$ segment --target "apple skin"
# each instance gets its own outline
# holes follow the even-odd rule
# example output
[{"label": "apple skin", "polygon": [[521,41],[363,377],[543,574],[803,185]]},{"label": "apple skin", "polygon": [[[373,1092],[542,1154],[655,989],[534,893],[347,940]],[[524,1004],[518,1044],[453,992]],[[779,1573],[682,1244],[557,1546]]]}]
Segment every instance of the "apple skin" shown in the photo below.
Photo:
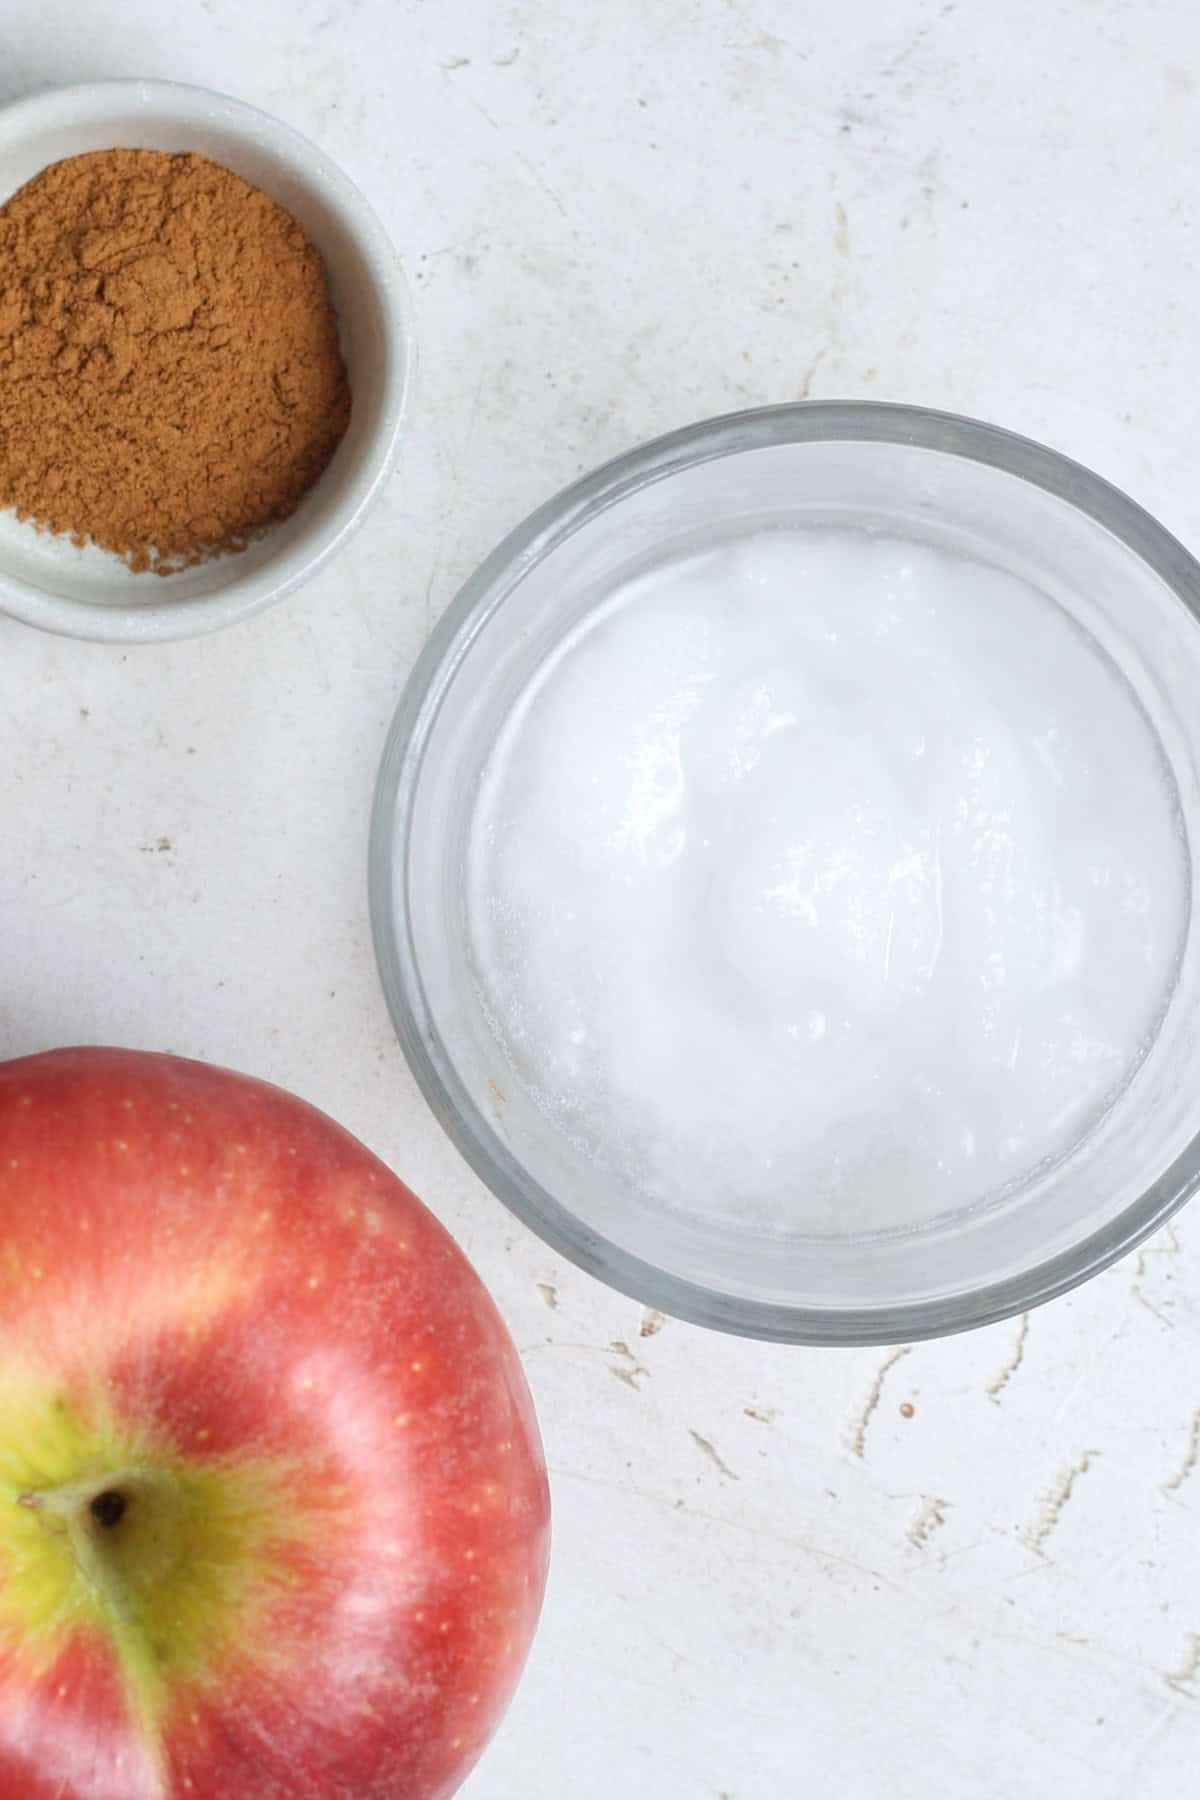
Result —
[{"label": "apple skin", "polygon": [[[515,1349],[487,1293],[445,1230],[388,1169],[334,1122],[283,1090],[204,1064],[146,1053],[84,1047],[0,1064],[0,1800],[442,1800],[457,1789],[494,1730],[516,1685],[541,1607],[549,1547],[549,1493],[533,1407]],[[115,1529],[100,1526],[87,1496],[122,1486],[130,1507]]]}]

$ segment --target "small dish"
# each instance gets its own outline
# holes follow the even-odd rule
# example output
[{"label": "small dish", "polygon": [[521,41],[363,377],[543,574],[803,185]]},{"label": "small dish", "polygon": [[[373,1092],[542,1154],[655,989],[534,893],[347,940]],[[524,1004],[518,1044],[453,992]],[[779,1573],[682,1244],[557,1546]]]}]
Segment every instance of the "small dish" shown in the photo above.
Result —
[{"label": "small dish", "polygon": [[0,205],[50,163],[113,146],[201,154],[237,173],[294,214],[322,256],[337,311],[353,398],[352,424],[328,468],[295,512],[245,549],[171,575],[133,574],[113,555],[38,530],[9,513],[0,514],[0,612],[61,635],[125,643],[175,640],[212,631],[255,613],[289,595],[330,559],[356,529],[395,463],[413,367],[414,339],[406,287],[391,245],[363,195],[322,151],[288,126],[241,102],[205,89],[163,81],[117,80],[47,91],[0,111]]},{"label": "small dish", "polygon": [[[964,1329],[1023,1311],[1073,1286],[1131,1249],[1200,1187],[1200,942],[1190,920],[1200,842],[1200,732],[1193,699],[1200,680],[1200,565],[1142,509],[1097,476],[1042,446],[980,422],[901,405],[811,402],[709,420],[638,448],[586,477],[542,507],[487,558],[440,621],[404,692],[384,755],[376,796],[370,867],[372,920],[383,985],[401,1043],[428,1101],[467,1161],[505,1204],[558,1251],[626,1294],[681,1317],[746,1336],[807,1343],[892,1343]],[[794,1214],[778,1226],[720,1214],[697,1183],[686,1204],[661,1204],[621,1183],[537,1101],[502,1047],[471,956],[469,911],[472,815],[502,726],[575,629],[629,576],[726,532],[839,524],[870,534],[906,538],[1020,578],[1059,606],[1117,669],[1153,728],[1177,820],[1182,929],[1160,1026],[1130,1082],[1069,1152],[975,1203],[891,1221],[874,1202],[891,1191],[885,1181],[861,1190],[869,1204],[820,1229],[805,1212],[803,1187]]]}]

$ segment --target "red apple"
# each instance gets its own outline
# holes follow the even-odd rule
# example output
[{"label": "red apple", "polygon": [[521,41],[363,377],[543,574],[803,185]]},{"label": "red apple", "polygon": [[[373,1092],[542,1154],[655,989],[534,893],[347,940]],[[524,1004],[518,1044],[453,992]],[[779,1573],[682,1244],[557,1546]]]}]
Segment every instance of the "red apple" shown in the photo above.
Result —
[{"label": "red apple", "polygon": [[283,1091],[200,1063],[114,1050],[73,1049],[0,1065],[0,1800],[434,1800],[455,1791],[495,1728],[518,1677],[540,1610],[548,1546],[548,1496],[537,1428],[518,1357],[489,1297],[452,1240],[399,1179],[332,1121]]}]

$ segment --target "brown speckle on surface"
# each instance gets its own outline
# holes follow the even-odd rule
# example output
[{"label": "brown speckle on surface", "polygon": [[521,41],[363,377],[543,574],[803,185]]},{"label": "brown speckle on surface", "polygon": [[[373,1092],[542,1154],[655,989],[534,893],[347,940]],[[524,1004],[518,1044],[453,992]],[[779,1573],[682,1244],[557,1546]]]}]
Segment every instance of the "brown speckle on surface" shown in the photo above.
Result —
[{"label": "brown speckle on surface", "polygon": [[931,1536],[944,1525],[948,1502],[936,1496],[925,1496],[906,1533],[909,1542],[916,1548],[924,1549]]},{"label": "brown speckle on surface", "polygon": [[1179,1491],[1195,1470],[1200,1459],[1200,1407],[1193,1414],[1187,1427],[1184,1451],[1178,1467],[1169,1479],[1162,1484],[1162,1491],[1166,1494],[1173,1494]]},{"label": "brown speckle on surface", "polygon": [[1186,1646],[1178,1666],[1163,1673],[1163,1679],[1168,1686],[1190,1698],[1195,1697],[1197,1680],[1200,1676],[1200,1633],[1193,1632],[1188,1635]]},{"label": "brown speckle on surface", "polygon": [[640,1388],[641,1378],[649,1376],[649,1370],[639,1363],[627,1344],[622,1340],[611,1341],[609,1348],[621,1361],[609,1364],[610,1373],[617,1379],[637,1392]]},{"label": "brown speckle on surface", "polygon": [[1064,1509],[1073,1497],[1079,1482],[1092,1468],[1100,1452],[1092,1450],[1082,1452],[1062,1469],[1052,1489],[1046,1493],[1037,1517],[1021,1534],[1028,1547],[1038,1555],[1044,1555],[1045,1545],[1058,1526]]},{"label": "brown speckle on surface", "polygon": [[866,1441],[870,1424],[882,1400],[883,1389],[888,1375],[898,1362],[911,1353],[911,1346],[902,1346],[894,1349],[887,1354],[877,1371],[854,1427],[851,1438],[851,1448],[854,1455],[861,1459],[865,1458]]},{"label": "brown speckle on surface", "polygon": [[1012,1348],[1004,1363],[987,1386],[988,1397],[997,1404],[1014,1376],[1022,1366],[1029,1330],[1029,1314],[1025,1313],[1019,1318]]},{"label": "brown speckle on surface", "polygon": [[718,1470],[727,1479],[737,1481],[739,1477],[724,1460],[711,1440],[689,1427],[689,1436],[700,1451]]}]

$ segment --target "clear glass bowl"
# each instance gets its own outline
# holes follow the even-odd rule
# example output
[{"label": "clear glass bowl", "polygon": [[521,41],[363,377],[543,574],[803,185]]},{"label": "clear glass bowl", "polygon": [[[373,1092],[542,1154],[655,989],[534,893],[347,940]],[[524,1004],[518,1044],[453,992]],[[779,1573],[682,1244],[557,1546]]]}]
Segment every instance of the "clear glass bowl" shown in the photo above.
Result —
[{"label": "clear glass bowl", "polygon": [[558,1251],[617,1289],[681,1318],[754,1337],[809,1343],[887,1343],[969,1328],[1028,1308],[1066,1290],[1128,1251],[1190,1197],[1200,1180],[1200,954],[1189,920],[1166,1016],[1153,1047],[1116,1103],[1067,1158],[1000,1198],[905,1229],[837,1235],[757,1229],[654,1205],[604,1178],[519,1088],[481,1006],[469,962],[464,869],[467,835],[481,769],[506,714],[544,659],[601,594],[654,560],[728,530],[770,525],[852,524],[926,541],[1018,574],[1068,609],[1120,668],[1155,728],[1178,792],[1192,885],[1200,813],[1200,566],[1160,525],[1108,483],[1044,447],[982,423],[905,406],[807,402],[704,422],[637,449],[573,484],[514,531],[469,580],[438,625],[403,695],[382,760],[372,831],[370,904],[384,990],[406,1055],[432,1108],[470,1165],[511,1210]]}]

